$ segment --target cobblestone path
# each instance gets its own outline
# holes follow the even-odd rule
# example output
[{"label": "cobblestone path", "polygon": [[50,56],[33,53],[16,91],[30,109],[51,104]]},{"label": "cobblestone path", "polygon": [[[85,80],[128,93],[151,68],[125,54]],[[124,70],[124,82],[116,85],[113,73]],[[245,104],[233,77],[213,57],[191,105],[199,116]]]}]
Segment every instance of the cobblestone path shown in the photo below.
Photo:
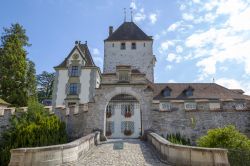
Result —
[{"label": "cobblestone path", "polygon": [[167,164],[163,164],[157,157],[154,153],[146,143],[139,140],[131,139],[128,139],[124,140],[110,140],[98,146],[86,156],[79,161],[77,165],[80,166],[133,166],[164,166]]}]

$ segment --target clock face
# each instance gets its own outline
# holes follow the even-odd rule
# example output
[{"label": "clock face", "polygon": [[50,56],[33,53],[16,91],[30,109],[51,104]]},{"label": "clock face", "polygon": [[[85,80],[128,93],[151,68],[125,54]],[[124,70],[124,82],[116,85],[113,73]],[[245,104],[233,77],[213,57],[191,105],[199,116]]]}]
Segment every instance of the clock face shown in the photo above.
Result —
[{"label": "clock face", "polygon": [[75,53],[74,55],[73,53],[73,59],[75,60],[79,58],[79,55]]}]

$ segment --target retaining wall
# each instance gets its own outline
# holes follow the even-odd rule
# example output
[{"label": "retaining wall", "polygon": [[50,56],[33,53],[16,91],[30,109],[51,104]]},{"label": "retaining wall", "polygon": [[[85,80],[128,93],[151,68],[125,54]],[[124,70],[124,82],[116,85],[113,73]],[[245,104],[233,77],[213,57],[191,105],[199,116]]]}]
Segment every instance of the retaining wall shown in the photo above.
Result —
[{"label": "retaining wall", "polygon": [[214,148],[205,148],[189,146],[179,145],[171,143],[162,137],[155,133],[149,132],[147,134],[147,139],[149,143],[153,146],[159,155],[161,160],[167,162],[171,164],[185,166],[201,166],[199,165],[206,166],[228,166],[230,165],[228,159],[227,155],[227,151],[226,149]]},{"label": "retaining wall", "polygon": [[99,132],[95,132],[88,135],[72,142],[65,144],[49,146],[42,147],[26,148],[12,149],[11,152],[11,157],[10,161],[9,166],[50,166],[66,164],[71,164],[77,162],[79,158],[83,157],[90,150],[96,146],[99,142],[100,138],[100,134]]}]

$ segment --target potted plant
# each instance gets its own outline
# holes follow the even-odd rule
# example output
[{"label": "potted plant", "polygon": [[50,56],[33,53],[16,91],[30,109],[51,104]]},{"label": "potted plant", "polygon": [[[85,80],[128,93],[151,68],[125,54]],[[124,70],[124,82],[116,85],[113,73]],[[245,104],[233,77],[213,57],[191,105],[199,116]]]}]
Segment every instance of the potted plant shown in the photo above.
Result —
[{"label": "potted plant", "polygon": [[109,118],[112,116],[112,115],[111,111],[107,111],[106,113],[106,117]]},{"label": "potted plant", "polygon": [[131,111],[126,111],[125,114],[125,118],[128,118],[132,116]]},{"label": "potted plant", "polygon": [[124,135],[128,136],[132,135],[132,131],[128,129],[125,129],[124,131]]}]

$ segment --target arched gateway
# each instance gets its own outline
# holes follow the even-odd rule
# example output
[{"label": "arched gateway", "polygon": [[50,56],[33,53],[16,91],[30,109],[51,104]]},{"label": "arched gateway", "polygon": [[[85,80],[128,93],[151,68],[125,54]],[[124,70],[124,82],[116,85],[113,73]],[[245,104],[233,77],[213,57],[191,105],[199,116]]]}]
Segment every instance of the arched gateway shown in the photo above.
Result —
[{"label": "arched gateway", "polygon": [[106,108],[106,136],[109,138],[138,138],[141,134],[141,114],[139,101],[134,97],[130,95],[124,94],[120,94],[113,97],[108,104]]}]

